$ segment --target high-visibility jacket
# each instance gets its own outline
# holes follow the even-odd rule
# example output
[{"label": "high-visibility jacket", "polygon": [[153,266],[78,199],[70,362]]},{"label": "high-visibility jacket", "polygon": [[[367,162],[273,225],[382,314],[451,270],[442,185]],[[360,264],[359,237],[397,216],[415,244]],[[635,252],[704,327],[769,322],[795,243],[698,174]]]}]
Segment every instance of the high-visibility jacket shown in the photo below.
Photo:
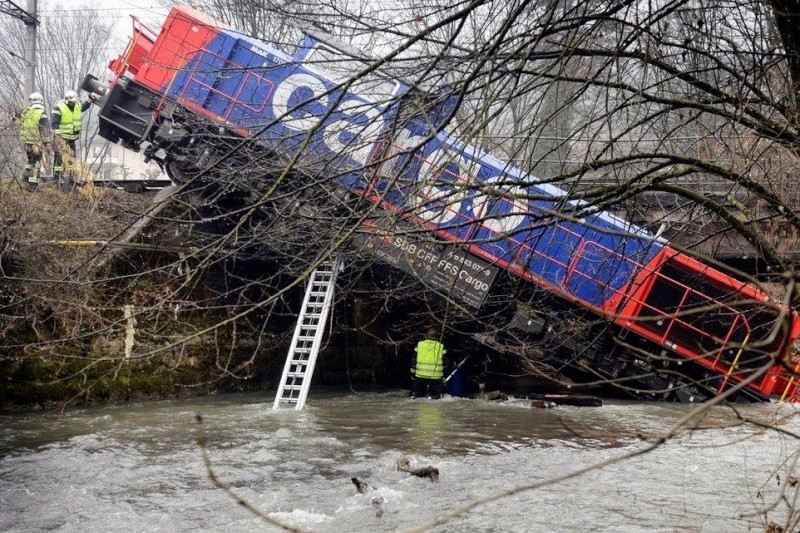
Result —
[{"label": "high-visibility jacket", "polygon": [[416,377],[428,379],[441,379],[443,376],[443,364],[444,346],[441,342],[433,340],[423,340],[418,343],[416,349],[416,358],[415,373]]},{"label": "high-visibility jacket", "polygon": [[82,126],[82,114],[81,105],[76,103],[71,110],[64,100],[58,104],[58,109],[60,113],[60,122],[58,126],[58,133],[61,138],[68,140],[74,140],[78,139]]},{"label": "high-visibility jacket", "polygon": [[24,110],[21,116],[20,133],[20,138],[21,142],[29,144],[41,144],[43,140],[41,133],[41,121],[44,114],[44,108],[40,105],[34,104]]}]

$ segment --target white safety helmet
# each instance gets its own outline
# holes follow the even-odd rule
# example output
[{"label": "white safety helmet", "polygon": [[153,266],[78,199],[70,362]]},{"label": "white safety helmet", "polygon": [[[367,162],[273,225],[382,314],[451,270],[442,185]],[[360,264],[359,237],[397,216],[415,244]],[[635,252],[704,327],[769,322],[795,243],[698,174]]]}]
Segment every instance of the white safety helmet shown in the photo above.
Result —
[{"label": "white safety helmet", "polygon": [[77,102],[78,100],[78,94],[73,90],[67,90],[64,95],[64,100],[68,102]]},{"label": "white safety helmet", "polygon": [[29,101],[31,104],[38,103],[40,104],[43,103],[43,95],[37,92],[32,92],[29,97]]}]

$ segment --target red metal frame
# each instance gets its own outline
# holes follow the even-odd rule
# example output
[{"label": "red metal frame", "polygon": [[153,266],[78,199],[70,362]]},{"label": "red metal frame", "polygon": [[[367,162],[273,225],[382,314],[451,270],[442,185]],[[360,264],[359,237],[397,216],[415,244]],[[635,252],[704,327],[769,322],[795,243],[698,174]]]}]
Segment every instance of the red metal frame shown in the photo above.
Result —
[{"label": "red metal frame", "polygon": [[117,58],[111,61],[108,66],[113,73],[112,84],[122,75],[128,72],[135,76],[138,72],[143,62],[148,58],[157,39],[157,34],[139,21],[137,17],[131,15],[133,28],[133,32],[123,53]]},{"label": "red metal frame", "polygon": [[[725,377],[717,392],[722,392],[731,379],[738,382],[745,380],[755,369],[738,369],[739,359],[751,338],[752,329],[745,312],[717,299],[711,297],[661,273],[660,268],[668,261],[672,261],[717,283],[737,295],[736,303],[744,303],[749,301],[771,307],[778,312],[789,313],[790,329],[782,353],[775,355],[778,360],[786,358],[788,349],[800,335],[800,317],[781,303],[770,299],[768,295],[754,286],[735,279],[716,269],[666,246],[653,261],[651,266],[640,274],[633,286],[639,288],[630,292],[615,321],[621,325]],[[725,338],[720,338],[681,319],[683,306],[690,294],[698,296],[714,307],[735,315]],[[751,384],[753,388],[768,396],[779,392],[781,387],[785,388],[783,396],[797,401],[798,383],[794,376],[790,378],[777,363],[766,373],[762,379]],[[676,312],[666,312],[645,302],[658,278],[684,289],[684,294]],[[712,353],[700,353],[672,341],[670,333],[678,325],[717,343],[720,347]],[[660,335],[644,327],[641,318],[645,308],[671,322],[664,333]],[[721,361],[723,351],[730,348],[737,349],[737,356],[731,364]],[[740,343],[729,344],[737,328],[743,328],[745,340]],[[655,320],[651,314],[644,320]]]},{"label": "red metal frame", "polygon": [[175,76],[186,64],[186,59],[190,54],[202,49],[216,36],[219,23],[193,8],[186,6],[175,6],[171,10],[153,47],[147,61],[138,72],[135,78],[137,82],[158,92],[162,92]]}]

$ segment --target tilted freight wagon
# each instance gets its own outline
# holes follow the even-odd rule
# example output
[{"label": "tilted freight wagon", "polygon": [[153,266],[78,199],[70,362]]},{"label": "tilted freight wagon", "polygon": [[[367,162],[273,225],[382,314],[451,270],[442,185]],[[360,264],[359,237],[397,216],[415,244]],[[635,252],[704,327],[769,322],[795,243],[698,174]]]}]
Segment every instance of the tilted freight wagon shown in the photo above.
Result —
[{"label": "tilted freight wagon", "polygon": [[[380,71],[379,62],[310,31],[292,57],[266,43],[238,33],[190,7],[173,7],[159,32],[150,31],[134,20],[134,34],[125,52],[110,64],[114,76],[108,88],[88,77],[83,87],[101,94],[100,135],[156,160],[175,182],[225,180],[242,152],[269,154],[275,166],[252,172],[236,186],[259,191],[278,183],[291,183],[290,173],[324,178],[324,185],[372,202],[414,227],[426,229],[440,241],[452,245],[447,254],[388,227],[371,244],[380,258],[416,273],[430,285],[463,302],[479,316],[498,272],[518,277],[553,296],[545,304],[555,309],[584,309],[606,324],[588,344],[555,356],[595,378],[621,381],[632,395],[678,401],[701,401],[743,383],[732,399],[798,398],[796,349],[800,320],[796,312],[754,286],[672,248],[666,241],[611,214],[570,198],[565,192],[461,141],[443,128],[452,109],[447,94],[424,94]],[[538,340],[552,331],[547,315],[525,300],[512,319],[520,334]]]}]

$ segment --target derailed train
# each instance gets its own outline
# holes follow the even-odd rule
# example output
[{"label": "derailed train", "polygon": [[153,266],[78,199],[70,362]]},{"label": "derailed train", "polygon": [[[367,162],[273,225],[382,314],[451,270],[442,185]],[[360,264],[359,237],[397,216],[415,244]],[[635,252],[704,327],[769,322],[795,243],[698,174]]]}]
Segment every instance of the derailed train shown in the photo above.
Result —
[{"label": "derailed train", "polygon": [[[234,31],[190,7],[175,6],[157,34],[135,21],[132,39],[122,55],[109,65],[114,76],[107,88],[88,75],[83,88],[104,95],[99,102],[100,135],[155,160],[179,183],[194,175],[213,180],[215,164],[240,150],[265,149],[281,163],[256,179],[275,179],[288,162],[304,173],[325,176],[328,184],[395,213],[408,225],[427,228],[437,241],[452,244],[446,253],[385,227],[375,252],[386,261],[415,272],[430,285],[460,298],[479,315],[496,273],[511,274],[552,295],[555,302],[587,311],[605,324],[599,349],[577,348],[563,358],[598,378],[623,381],[633,395],[677,401],[701,401],[739,385],[736,400],[798,399],[797,351],[800,323],[797,312],[756,288],[673,248],[667,242],[619,218],[568,197],[565,192],[463,142],[440,127],[450,110],[446,96],[424,94],[374,70],[374,64],[347,46],[329,42],[310,30],[292,57],[270,45]],[[548,334],[545,320],[529,305],[515,318],[523,334],[538,337]],[[221,138],[241,140],[236,146],[219,142]]]}]

